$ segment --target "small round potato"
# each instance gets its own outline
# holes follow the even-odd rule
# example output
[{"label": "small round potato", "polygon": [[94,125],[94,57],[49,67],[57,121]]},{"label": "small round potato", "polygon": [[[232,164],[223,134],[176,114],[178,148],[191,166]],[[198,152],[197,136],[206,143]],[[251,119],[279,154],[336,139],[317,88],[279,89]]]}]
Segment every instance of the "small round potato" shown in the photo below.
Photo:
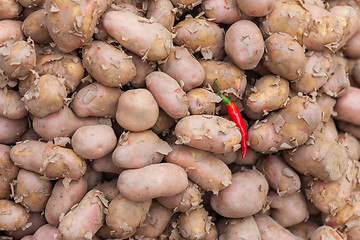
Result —
[{"label": "small round potato", "polygon": [[106,125],[96,125],[94,126],[84,126],[78,129],[73,135],[71,140],[72,146],[75,152],[80,156],[87,159],[96,159],[104,156],[111,152],[115,148],[117,139],[115,134],[112,128]]},{"label": "small round potato", "polygon": [[128,130],[137,132],[146,130],[152,127],[156,123],[159,113],[159,107],[154,97],[150,91],[146,89],[137,89],[133,90],[129,90],[123,93],[119,98],[118,103],[116,115],[116,119],[120,126]]}]

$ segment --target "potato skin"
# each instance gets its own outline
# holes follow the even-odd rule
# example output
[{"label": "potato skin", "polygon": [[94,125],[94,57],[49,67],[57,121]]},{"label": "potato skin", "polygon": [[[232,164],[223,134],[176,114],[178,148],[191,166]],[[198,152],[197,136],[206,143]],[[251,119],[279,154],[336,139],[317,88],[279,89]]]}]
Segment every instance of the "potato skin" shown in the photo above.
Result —
[{"label": "potato skin", "polygon": [[104,197],[103,193],[95,189],[93,189],[87,193],[77,206],[67,213],[61,221],[58,227],[62,237],[66,239],[72,240],[83,239],[87,239],[89,235],[92,237],[104,223],[104,210],[107,205],[107,201]]},{"label": "potato skin", "polygon": [[237,3],[241,11],[248,15],[249,16],[260,17],[268,15],[273,9],[275,5],[276,0],[264,0],[253,2],[255,1],[247,0],[237,0]]},{"label": "potato skin", "polygon": [[93,41],[83,49],[83,62],[84,66],[91,76],[95,78],[98,82],[106,86],[111,87],[120,87],[125,85],[133,79],[136,74],[135,66],[131,59],[122,49],[118,49],[107,43],[98,41]]},{"label": "potato skin", "polygon": [[8,197],[10,194],[10,183],[17,177],[19,170],[19,168],[15,165],[14,164],[10,158],[10,152],[11,148],[8,146],[1,144],[0,145],[0,177],[1,175],[0,182],[0,199],[4,199]]},{"label": "potato skin", "polygon": [[240,11],[236,2],[236,0],[204,0],[201,5],[201,9],[205,12],[205,16],[209,19],[214,19],[213,21],[217,23],[232,24],[240,20],[250,18]]},{"label": "potato skin", "polygon": [[112,152],[116,145],[117,139],[115,134],[113,130],[110,126],[104,125],[96,125],[94,126],[84,126],[80,128],[76,131],[72,137],[71,142],[73,148],[75,153],[84,158],[89,159],[96,159],[104,156]]},{"label": "potato skin", "polygon": [[172,150],[168,143],[160,139],[156,134],[151,131],[145,131],[141,132],[137,132],[123,133],[119,139],[118,144],[112,154],[112,158],[113,162],[117,167],[124,168],[140,168],[152,164],[160,163],[165,155],[172,151]]},{"label": "potato skin", "polygon": [[189,49],[190,53],[199,52],[202,54],[205,59],[222,59],[224,55],[224,31],[216,24],[205,19],[199,18],[188,18],[178,23],[175,27],[173,31],[176,35],[174,39],[174,43],[179,46],[184,46]]},{"label": "potato skin", "polygon": [[203,83],[205,76],[204,70],[201,65],[189,52],[186,48],[182,47],[178,47],[176,46],[171,52],[167,59],[159,67],[161,71],[166,73],[177,81],[183,89],[183,90],[187,92],[194,88],[199,86]]},{"label": "potato skin", "polygon": [[46,13],[45,9],[40,9],[40,10],[33,12],[23,21],[22,28],[23,32],[26,37],[31,37],[36,43],[43,44],[48,44],[53,41],[50,35],[49,34],[46,24]]},{"label": "potato skin", "polygon": [[[23,230],[24,229],[20,228],[14,231],[6,232],[6,234],[14,238],[15,239],[23,239],[23,237],[32,234],[34,234],[39,228],[47,223],[44,216],[40,214],[42,213],[41,212],[35,213],[30,212],[29,215],[29,217],[26,224],[22,227],[24,228],[27,227],[27,228]],[[31,226],[27,226],[30,225],[31,223]]]},{"label": "potato skin", "polygon": [[189,212],[183,213],[180,214],[178,218],[178,228],[181,235],[183,237],[190,240],[203,239],[205,236],[207,232],[207,228],[210,223],[208,217],[208,212],[202,207],[200,207]]},{"label": "potato skin", "polygon": [[249,70],[255,68],[260,61],[263,55],[264,51],[264,41],[261,33],[259,29],[256,24],[248,20],[240,20],[232,25],[227,31],[225,35],[225,50],[227,54],[234,63],[236,65],[243,70]]},{"label": "potato skin", "polygon": [[175,134],[178,140],[176,144],[184,144],[188,146],[203,150],[208,151],[215,153],[225,153],[237,150],[241,139],[240,131],[236,128],[234,123],[224,118],[218,116],[206,115],[192,115],[183,118],[178,122],[175,128]]},{"label": "potato skin", "polygon": [[19,119],[23,118],[27,115],[27,111],[25,107],[25,105],[23,101],[21,101],[21,97],[17,91],[10,90],[4,89],[0,89],[0,115],[9,119]]},{"label": "potato skin", "polygon": [[325,236],[330,240],[344,240],[343,235],[336,230],[328,226],[321,226],[312,233],[310,237],[310,240],[320,240]]},{"label": "potato skin", "polygon": [[21,142],[16,145],[12,148],[10,152],[10,156],[15,165],[21,166],[21,168],[41,174],[51,178],[62,178],[66,177],[72,179],[80,179],[85,172],[86,168],[86,163],[81,159],[70,149],[65,148],[42,142],[31,140],[29,141]]},{"label": "potato skin", "polygon": [[128,199],[132,201],[144,201],[149,200],[153,198],[164,196],[172,196],[177,194],[185,190],[188,184],[187,175],[185,171],[180,167],[174,164],[168,163],[161,163],[159,164],[153,164],[139,169],[131,170],[126,170],[122,172],[119,176],[118,181],[118,188],[122,195]]},{"label": "potato skin", "polygon": [[136,69],[136,73],[135,77],[131,80],[130,84],[135,88],[142,88],[146,87],[145,79],[147,75],[154,71],[156,67],[156,65],[154,62],[144,61],[138,56],[135,54],[131,52],[127,52],[128,55],[132,57],[132,60],[134,64]]},{"label": "potato skin", "polygon": [[57,240],[60,236],[60,231],[55,227],[49,224],[46,224],[42,226],[34,233],[33,238],[33,240],[40,240],[44,239],[51,240]]},{"label": "potato skin", "polygon": [[165,111],[160,108],[159,109],[159,115],[155,125],[150,129],[157,134],[164,134],[168,132],[169,132],[170,128],[172,128],[176,124],[174,119],[169,116]]},{"label": "potato skin", "polygon": [[116,166],[113,162],[112,157],[112,153],[110,153],[102,157],[97,159],[93,159],[91,162],[91,166],[96,172],[103,173],[112,173],[119,174],[121,173],[123,169]]},{"label": "potato skin", "polygon": [[261,210],[265,203],[266,198],[269,188],[269,186],[266,180],[262,174],[256,170],[244,170],[246,171],[236,173],[232,175],[232,184],[223,190],[217,195],[212,195],[210,203],[212,207],[216,212],[225,217],[232,218],[240,218],[247,217],[253,215]]},{"label": "potato skin", "polygon": [[179,84],[173,78],[166,74],[158,71],[155,71],[146,76],[146,85],[155,98],[159,106],[172,118],[177,119],[184,117],[188,114],[189,102],[185,92],[181,88]]},{"label": "potato skin", "polygon": [[226,236],[226,239],[231,240],[242,239],[240,238],[249,239],[261,239],[260,232],[258,227],[253,217],[254,216],[252,216],[241,219],[232,219],[228,221],[225,230],[224,234],[219,237]]},{"label": "potato skin", "polygon": [[174,24],[175,18],[175,14],[171,11],[174,7],[171,2],[170,0],[150,0],[148,4],[148,8],[146,14],[147,19],[154,18],[156,22],[160,23],[162,25],[169,31],[171,31]]},{"label": "potato skin", "polygon": [[120,10],[122,11],[112,11],[105,14],[103,24],[108,33],[120,43],[125,48],[150,61],[155,61],[165,59],[170,54],[170,50],[173,46],[171,33],[166,28],[160,24],[138,16],[128,11]]},{"label": "potato skin", "polygon": [[349,58],[351,58],[356,59],[360,57],[360,53],[358,45],[359,47],[360,43],[360,33],[358,32],[348,40],[344,48],[343,48],[345,56]]},{"label": "potato skin", "polygon": [[95,26],[103,12],[109,7],[111,2],[110,0],[102,1],[95,1],[95,0],[75,2],[70,0],[46,0],[44,8],[45,8],[47,16],[47,26],[50,35],[58,47],[62,52],[69,53],[80,47],[85,43],[90,41],[95,31]]},{"label": "potato skin", "polygon": [[11,38],[15,41],[21,40],[25,38],[21,29],[22,22],[21,21],[13,20],[1,20],[0,23],[0,44],[2,44],[7,40]]},{"label": "potato skin", "polygon": [[29,217],[25,210],[21,205],[8,200],[2,199],[0,199],[0,210],[1,208],[0,217],[0,230],[5,231],[14,231],[25,225]]},{"label": "potato skin", "polygon": [[206,191],[211,191],[217,194],[221,190],[225,188],[231,184],[231,172],[227,165],[217,158],[212,154],[208,152],[185,146],[172,146],[172,151],[165,157],[165,161],[175,164],[181,167],[187,171],[188,176],[190,180],[197,184]]},{"label": "potato skin", "polygon": [[128,130],[137,132],[146,130],[152,127],[156,123],[159,113],[159,107],[156,101],[156,97],[151,92],[151,87],[150,91],[146,89],[139,89],[129,90],[123,93],[120,97],[118,101],[116,116],[116,119],[120,126]]},{"label": "potato skin", "polygon": [[205,89],[201,88],[195,88],[188,92],[187,96],[189,100],[189,110],[192,115],[212,115],[215,113],[215,109],[216,103],[217,103],[221,102],[221,98],[216,94]]},{"label": "potato skin", "polygon": [[15,0],[4,0],[0,2],[0,20],[8,19],[12,19],[18,17],[23,9],[21,5]]},{"label": "potato skin", "polygon": [[346,94],[338,99],[335,106],[334,110],[338,113],[334,118],[338,120],[349,122],[356,125],[360,125],[360,117],[356,114],[354,114],[354,112],[358,112],[360,108],[359,103],[360,89],[354,87],[350,87]]},{"label": "potato skin", "polygon": [[356,161],[358,161],[360,158],[360,141],[350,134],[346,132],[347,133],[340,133],[338,137],[339,143],[348,149],[348,154],[350,159]]},{"label": "potato skin", "polygon": [[28,126],[28,122],[27,118],[24,118],[15,120],[6,118],[2,116],[0,116],[0,130],[1,128],[0,135],[0,144],[10,144],[15,143],[16,140],[27,130]]},{"label": "potato skin", "polygon": [[62,179],[58,180],[57,181],[48,200],[46,204],[45,213],[45,217],[47,222],[56,227],[59,223],[60,216],[68,213],[71,207],[80,202],[86,193],[87,187],[87,183],[85,179],[83,178],[77,181],[71,181],[68,186],[63,184],[65,184]]}]

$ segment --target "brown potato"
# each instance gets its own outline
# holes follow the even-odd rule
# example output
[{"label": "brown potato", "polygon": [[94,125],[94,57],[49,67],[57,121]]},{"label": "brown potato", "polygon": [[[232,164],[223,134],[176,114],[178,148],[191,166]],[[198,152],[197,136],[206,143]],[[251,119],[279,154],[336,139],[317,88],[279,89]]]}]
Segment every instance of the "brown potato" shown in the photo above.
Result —
[{"label": "brown potato", "polygon": [[15,239],[24,239],[22,238],[28,235],[34,234],[39,228],[47,223],[45,218],[42,214],[41,216],[41,212],[35,213],[30,212],[29,215],[29,217],[27,223],[22,227],[14,231],[6,232],[6,234],[14,238]]},{"label": "brown potato", "polygon": [[343,236],[345,236],[337,230],[334,229],[328,226],[321,226],[312,233],[310,237],[310,240],[322,240],[323,238],[323,236],[325,236],[330,240],[344,240]]},{"label": "brown potato", "polygon": [[178,228],[181,235],[183,237],[190,240],[203,239],[205,236],[208,230],[211,223],[209,218],[208,216],[208,212],[202,207],[201,207],[185,213],[181,213],[178,218]]},{"label": "brown potato", "polygon": [[91,165],[87,165],[87,168],[85,173],[82,178],[83,178],[86,180],[87,184],[87,191],[88,191],[95,188],[98,184],[100,184],[103,178],[103,174],[102,172],[98,172],[93,169],[92,169]]},{"label": "brown potato", "polygon": [[112,155],[112,159],[114,164],[118,167],[123,168],[140,168],[152,164],[160,163],[166,154],[172,151],[172,150],[168,143],[160,139],[156,134],[151,131],[144,131],[142,132],[136,132],[124,133],[120,136],[117,147],[115,149]]},{"label": "brown potato", "polygon": [[158,134],[163,134],[163,135],[169,132],[170,128],[172,128],[176,124],[174,119],[169,116],[163,109],[159,108],[159,115],[157,120],[155,124],[151,129],[154,132]]},{"label": "brown potato", "polygon": [[211,196],[211,205],[214,210],[221,215],[225,217],[232,218],[241,218],[250,216],[255,214],[261,210],[265,203],[267,194],[269,189],[269,186],[266,180],[262,174],[256,170],[245,170],[242,172],[238,172],[232,175],[232,184],[223,190],[218,193],[220,194]]},{"label": "brown potato", "polygon": [[130,84],[135,88],[142,88],[146,87],[146,83],[145,80],[146,76],[152,72],[156,69],[156,64],[155,62],[143,61],[140,57],[135,54],[131,52],[127,52],[128,55],[132,57],[132,60],[135,65],[136,70],[136,74],[134,78],[131,80]]},{"label": "brown potato", "polygon": [[195,88],[188,92],[187,96],[189,100],[189,108],[190,114],[195,115],[213,115],[215,112],[215,104],[221,102],[221,98],[216,94],[205,89],[201,88]]},{"label": "brown potato", "polygon": [[49,34],[46,24],[46,13],[44,9],[39,10],[32,13],[23,21],[22,28],[23,32],[26,37],[31,37],[36,43],[41,44],[48,44],[53,41],[50,35]]},{"label": "brown potato", "polygon": [[344,48],[343,48],[345,56],[349,58],[351,58],[355,59],[360,58],[360,54],[359,47],[358,47],[360,43],[360,32],[357,32],[355,35],[348,40]]},{"label": "brown potato", "polygon": [[187,18],[176,25],[173,31],[176,35],[174,39],[174,43],[179,46],[184,46],[189,49],[190,53],[199,52],[202,54],[205,59],[222,59],[224,55],[224,31],[216,24],[205,19],[201,18]]},{"label": "brown potato", "polygon": [[249,70],[255,68],[260,61],[263,55],[264,51],[264,41],[261,33],[259,29],[256,24],[248,20],[240,20],[232,25],[227,31],[225,37],[225,50],[227,54],[237,67],[244,70]]},{"label": "brown potato", "polygon": [[187,9],[191,10],[196,6],[200,4],[202,2],[200,2],[196,0],[171,0],[172,4],[173,2],[174,7],[176,7],[180,9]]},{"label": "brown potato", "polygon": [[205,76],[204,70],[201,65],[189,52],[185,47],[178,47],[176,46],[171,52],[167,59],[163,63],[159,65],[160,70],[175,79],[180,85],[184,91],[189,91],[194,88],[199,86],[203,83]]},{"label": "brown potato", "polygon": [[97,159],[93,159],[91,162],[91,166],[96,172],[100,172],[111,173],[120,174],[123,170],[123,169],[116,166],[113,162],[112,157],[112,153],[110,153],[102,157]]},{"label": "brown potato", "polygon": [[26,8],[31,8],[29,9],[33,8],[43,5],[45,1],[43,0],[18,0],[19,3]]},{"label": "brown potato", "polygon": [[185,171],[180,167],[174,164],[168,163],[161,163],[157,164],[154,164],[137,169],[133,170],[126,170],[122,172],[119,176],[118,181],[118,188],[122,195],[128,199],[132,201],[144,201],[149,200],[153,198],[164,196],[172,196],[184,191],[188,184],[187,175]]},{"label": "brown potato", "polygon": [[149,19],[153,18],[154,20],[162,25],[169,31],[171,31],[174,24],[175,19],[175,15],[173,11],[174,6],[172,4],[170,0],[152,0],[148,2],[148,8],[146,13],[146,17]]},{"label": "brown potato", "polygon": [[116,116],[116,120],[120,126],[128,130],[137,132],[146,130],[152,127],[156,123],[159,113],[159,107],[156,101],[156,96],[152,94],[150,87],[150,91],[146,89],[139,89],[129,90],[123,93],[120,97],[118,101]]},{"label": "brown potato", "polygon": [[15,143],[16,140],[27,130],[28,126],[28,122],[27,118],[24,118],[15,120],[6,118],[7,117],[0,116],[0,144],[10,144]]},{"label": "brown potato", "polygon": [[309,239],[312,233],[313,232],[319,227],[316,223],[310,220],[307,220],[307,221],[297,224],[288,228],[294,235],[301,237],[304,239]]},{"label": "brown potato", "polygon": [[113,180],[109,182],[104,182],[99,184],[94,188],[97,189],[104,193],[105,198],[109,201],[111,201],[116,198],[119,194],[119,192],[117,188],[117,179],[113,179]]},{"label": "brown potato", "polygon": [[24,118],[27,114],[27,110],[23,101],[21,101],[21,97],[17,91],[10,90],[4,89],[0,89],[0,115],[9,119],[19,119]]},{"label": "brown potato", "polygon": [[20,169],[16,166],[14,164],[10,158],[10,147],[2,144],[0,144],[0,177],[1,175],[0,182],[0,199],[4,199],[10,196],[10,192],[11,188],[10,185],[15,178],[17,177],[19,170]]},{"label": "brown potato", "polygon": [[53,178],[61,178],[80,179],[86,170],[86,163],[81,159],[70,149],[69,149],[38,141],[31,140],[29,141],[21,142],[16,145],[12,148],[10,152],[10,156],[15,165],[20,166],[24,169],[35,172],[48,177]]},{"label": "brown potato", "polygon": [[116,48],[111,45],[104,42],[97,41],[93,41],[86,46],[82,51],[83,55],[83,62],[84,66],[91,76],[95,78],[98,82],[106,86],[111,87],[120,87],[125,85],[133,79],[136,74],[135,66],[131,59],[125,52],[121,49]]},{"label": "brown potato", "polygon": [[140,56],[145,60],[154,61],[165,59],[170,54],[170,50],[173,46],[171,33],[166,28],[160,24],[134,14],[128,11],[123,10],[119,11],[112,11],[105,14],[103,22],[104,26],[108,33],[120,43],[124,47]]},{"label": "brown potato", "polygon": [[273,9],[275,5],[276,0],[264,0],[253,2],[255,1],[249,0],[237,0],[237,3],[241,11],[250,16],[259,17],[265,16],[269,14]]},{"label": "brown potato", "polygon": [[15,0],[2,0],[0,3],[0,20],[7,19],[11,19],[19,17],[20,14],[23,9],[21,5]]},{"label": "brown potato", "polygon": [[0,199],[0,230],[5,231],[14,231],[22,227],[27,223],[29,216],[21,205],[8,200],[2,199]]},{"label": "brown potato", "polygon": [[[189,102],[185,92],[181,88],[179,84],[177,83],[175,79],[164,73],[159,71],[155,71],[146,76],[146,85],[155,98],[159,106],[172,118],[177,119],[184,117],[188,114]],[[143,119],[141,118],[142,122],[146,122]]]}]

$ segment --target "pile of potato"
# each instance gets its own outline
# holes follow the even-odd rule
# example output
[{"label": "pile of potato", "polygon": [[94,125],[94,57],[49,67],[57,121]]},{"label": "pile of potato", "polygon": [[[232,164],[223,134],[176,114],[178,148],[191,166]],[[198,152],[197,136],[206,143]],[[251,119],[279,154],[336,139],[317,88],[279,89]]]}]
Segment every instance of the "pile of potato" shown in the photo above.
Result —
[{"label": "pile of potato", "polygon": [[[129,239],[140,240],[160,239],[221,240],[360,240],[360,2],[356,0],[68,0],[0,0],[0,240],[16,239],[31,240]],[[215,86],[216,78],[222,93],[233,101],[240,110],[248,128],[248,154],[243,160],[240,143],[243,136],[231,120]]]}]

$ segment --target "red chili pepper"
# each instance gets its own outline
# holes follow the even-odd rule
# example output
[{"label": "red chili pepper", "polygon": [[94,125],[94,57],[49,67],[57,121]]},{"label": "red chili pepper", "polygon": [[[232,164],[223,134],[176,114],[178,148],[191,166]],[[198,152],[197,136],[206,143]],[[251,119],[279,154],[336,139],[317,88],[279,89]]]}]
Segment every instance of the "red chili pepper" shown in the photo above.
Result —
[{"label": "red chili pepper", "polygon": [[247,139],[247,135],[246,126],[244,121],[239,110],[235,104],[228,98],[222,94],[218,85],[217,80],[218,79],[215,79],[215,83],[217,87],[223,102],[224,103],[226,107],[231,120],[234,122],[239,129],[242,136],[241,143],[242,154],[242,158],[244,159],[247,153],[247,143],[246,145]]}]

